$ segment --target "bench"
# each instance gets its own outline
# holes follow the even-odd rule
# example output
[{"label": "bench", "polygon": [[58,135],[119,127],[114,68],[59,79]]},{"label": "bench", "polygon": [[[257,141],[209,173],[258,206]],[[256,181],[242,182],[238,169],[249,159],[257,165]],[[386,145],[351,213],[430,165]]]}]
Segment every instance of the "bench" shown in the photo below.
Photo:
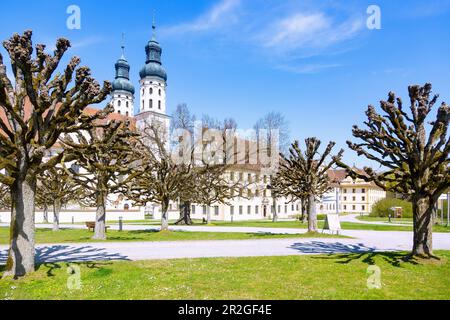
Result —
[{"label": "bench", "polygon": [[[90,232],[91,228],[93,233],[95,231],[95,227],[96,223],[94,222],[86,222],[86,226]],[[107,233],[108,228],[110,228],[109,226],[105,226],[105,230]]]}]

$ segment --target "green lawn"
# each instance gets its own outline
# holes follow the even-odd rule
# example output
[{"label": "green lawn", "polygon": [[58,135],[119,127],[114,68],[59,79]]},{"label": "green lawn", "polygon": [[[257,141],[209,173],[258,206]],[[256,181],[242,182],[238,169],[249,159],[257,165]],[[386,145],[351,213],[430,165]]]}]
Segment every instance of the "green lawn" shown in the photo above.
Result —
[{"label": "green lawn", "polygon": [[[299,228],[306,229],[308,224],[303,224],[299,221],[280,221],[275,223],[271,221],[265,220],[259,220],[257,221],[240,221],[232,223],[230,222],[224,222],[214,221],[210,226],[215,226],[258,227],[283,228]],[[379,225],[374,225],[359,223],[345,222],[341,222],[342,229],[347,230],[364,230],[387,231],[412,231],[412,226],[401,226]],[[450,232],[450,227],[435,225],[434,228],[434,232]],[[324,225],[324,221],[318,221],[318,225],[319,229],[322,229]]]},{"label": "green lawn", "polygon": [[[299,221],[280,221],[275,223],[270,220],[250,220],[246,221],[236,221],[232,223],[228,221],[214,221],[206,226],[216,226],[239,227],[256,227],[279,228],[294,228],[307,229],[307,224],[303,224]],[[363,230],[386,231],[412,231],[412,226],[407,225],[403,226],[379,225],[372,225],[360,223],[345,222],[341,222],[341,227],[345,230]],[[160,225],[160,221],[156,220],[144,220],[140,221],[128,221],[124,224],[135,224],[156,226]],[[434,228],[434,232],[450,232],[450,227],[436,225]],[[318,222],[319,229],[323,228],[324,223],[322,220]],[[201,221],[194,220],[195,225],[200,225],[204,226]],[[170,221],[172,226],[176,221]],[[382,220],[372,220],[375,221],[384,221]],[[366,221],[373,221],[369,219]]]},{"label": "green lawn", "polygon": [[[389,218],[385,217],[378,217],[362,216],[358,216],[355,218],[362,221],[375,222],[384,222],[388,223],[389,222]],[[391,222],[393,223],[400,224],[411,224],[413,223],[413,219],[411,218],[391,218]]]},{"label": "green lawn", "polygon": [[[67,267],[68,263],[54,263],[41,265],[35,273],[19,280],[0,279],[0,299],[197,299],[439,299],[450,300],[450,251],[437,251],[442,260],[427,262],[403,262],[399,253],[343,254],[337,255],[270,257],[193,259],[81,263],[77,265],[81,268],[81,290],[69,290],[67,285],[69,278]],[[367,289],[367,267],[375,263],[381,270],[381,289]]]},{"label": "green lawn", "polygon": [[[201,240],[232,240],[259,239],[282,238],[299,238],[312,237],[316,238],[331,237],[335,238],[340,236],[333,236],[326,234],[279,234],[257,233],[241,233],[201,232],[173,232],[139,231],[108,231],[107,235],[110,242],[125,241],[178,241]],[[67,229],[55,232],[50,229],[37,229],[36,238],[36,243],[74,243],[95,242],[91,238],[93,233],[86,230],[71,229]],[[7,244],[9,237],[9,228],[0,228],[0,244]]]},{"label": "green lawn", "polygon": [[[389,218],[385,217],[378,217],[362,216],[358,216],[357,219],[363,221],[383,222],[389,222]],[[391,218],[391,222],[394,223],[398,223],[411,224],[413,223],[413,219],[411,218]],[[446,225],[447,221],[446,217],[444,217],[444,218],[444,222]],[[440,215],[437,222],[440,223]]]}]

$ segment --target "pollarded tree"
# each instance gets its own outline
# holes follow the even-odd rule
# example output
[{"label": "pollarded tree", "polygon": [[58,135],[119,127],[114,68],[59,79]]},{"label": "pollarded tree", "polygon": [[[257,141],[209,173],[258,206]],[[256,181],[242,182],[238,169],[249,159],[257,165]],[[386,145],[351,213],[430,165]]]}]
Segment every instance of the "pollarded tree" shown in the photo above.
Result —
[{"label": "pollarded tree", "polygon": [[168,210],[170,201],[177,201],[181,195],[186,195],[182,198],[189,198],[188,195],[195,186],[192,161],[191,148],[189,148],[186,161],[175,161],[169,149],[166,128],[155,120],[147,123],[140,132],[139,145],[139,152],[141,156],[142,164],[139,168],[139,173],[123,187],[123,191],[129,199],[134,201],[135,204],[145,206],[149,203],[155,203],[161,206],[161,231],[166,231],[169,227],[169,223]]},{"label": "pollarded tree", "polygon": [[111,85],[107,82],[101,87],[90,75],[90,70],[86,67],[77,68],[81,59],[73,57],[61,73],[54,74],[64,54],[71,45],[67,39],[57,39],[55,52],[51,56],[45,52],[45,46],[38,44],[35,49],[36,56],[33,58],[32,31],[25,31],[23,35],[16,34],[3,44],[9,55],[11,64],[11,70],[14,80],[9,79],[3,58],[0,54],[0,173],[0,181],[10,187],[12,200],[10,249],[4,276],[20,277],[35,270],[35,227],[34,222],[36,183],[37,175],[60,162],[63,153],[56,154],[44,163],[43,158],[55,144],[61,134],[74,132],[91,127],[94,120],[105,115],[104,111],[91,116],[83,112],[88,105],[100,103],[107,97],[111,90]]},{"label": "pollarded tree", "polygon": [[[233,162],[238,154],[239,145],[227,144],[227,138],[231,138],[236,142],[235,134],[237,127],[237,122],[230,118],[226,119],[222,123],[204,115],[202,125],[202,134],[201,141],[197,141],[196,145],[200,147],[201,153],[201,161],[196,161],[195,165],[194,175],[196,188],[191,193],[192,201],[206,206],[207,223],[211,223],[211,204],[228,204],[230,199],[241,190],[250,188],[251,183],[244,185],[243,181],[233,181],[229,178],[231,170],[233,170]],[[245,197],[248,195],[241,192],[240,197]],[[249,158],[249,152],[244,154]],[[230,165],[227,160],[233,160]]]},{"label": "pollarded tree", "polygon": [[[190,138],[193,145],[194,133],[196,118],[190,111],[186,104],[179,104],[175,111],[172,115],[171,128],[171,134],[176,135],[179,131],[183,131],[183,135],[188,132],[188,136],[185,136],[185,138]],[[175,224],[179,225],[180,224],[189,225],[193,224],[191,217],[191,210],[192,200],[189,192],[183,194],[179,194],[179,200],[180,218]],[[174,139],[172,147],[176,148],[183,141],[180,141],[180,136],[179,139]]]},{"label": "pollarded tree", "polygon": [[277,199],[284,194],[287,194],[286,190],[287,190],[289,186],[283,184],[286,182],[279,174],[274,174],[276,175],[272,175],[270,181],[270,185],[268,185],[268,189],[270,189],[272,201],[272,221],[277,223],[278,219],[277,204]]},{"label": "pollarded tree", "polygon": [[352,176],[373,182],[385,190],[395,192],[409,196],[413,204],[414,240],[412,254],[422,256],[432,256],[432,217],[433,209],[439,197],[450,185],[450,170],[449,165],[450,139],[448,135],[448,128],[450,116],[450,107],[443,102],[438,109],[436,119],[427,123],[426,120],[437,101],[438,96],[431,96],[432,90],[431,84],[426,84],[422,87],[417,85],[409,86],[410,113],[405,110],[401,98],[397,98],[394,93],[390,92],[387,100],[380,103],[382,114],[378,113],[374,106],[369,106],[366,114],[368,119],[365,123],[367,129],[361,129],[355,125],[353,129],[353,136],[363,141],[356,143],[348,142],[349,147],[360,155],[378,163],[386,169],[383,173],[377,173],[369,168],[365,168],[365,174],[356,172],[346,165],[341,164]]},{"label": "pollarded tree", "polygon": [[35,196],[35,202],[37,207],[43,210],[43,222],[45,223],[49,223],[48,212],[48,208],[52,206],[53,204],[52,200],[49,198],[49,194],[44,189],[41,184],[38,177],[37,186],[37,188]]},{"label": "pollarded tree", "polygon": [[[211,208],[212,204],[229,204],[229,202],[238,191],[244,187],[242,183],[238,181],[231,181],[228,177],[228,172],[232,166],[224,164],[209,164],[205,163],[200,166],[196,167],[194,175],[195,187],[191,192],[191,196],[193,201],[200,204],[206,205],[207,223],[211,224]],[[246,198],[245,194],[240,196]],[[248,189],[249,185],[246,186]]]},{"label": "pollarded tree", "polygon": [[284,188],[281,192],[283,195],[297,199],[307,198],[308,206],[307,212],[308,218],[308,232],[318,232],[317,221],[316,202],[321,196],[329,190],[331,186],[328,174],[329,169],[342,159],[344,150],[340,150],[336,156],[331,157],[331,153],[335,143],[331,141],[321,155],[319,152],[321,141],[314,137],[305,139],[306,148],[304,153],[300,150],[299,142],[295,140],[290,149],[290,157],[283,156],[278,174]]},{"label": "pollarded tree", "polygon": [[114,194],[133,177],[139,156],[136,152],[135,146],[137,134],[131,129],[129,121],[111,121],[105,124],[98,123],[94,128],[77,133],[76,137],[66,136],[62,141],[66,151],[67,157],[65,160],[75,162],[79,170],[75,170],[72,166],[69,170],[72,179],[82,188],[87,200],[97,207],[96,216],[95,232],[93,238],[99,240],[106,240],[106,208],[108,195]]},{"label": "pollarded tree", "polygon": [[67,168],[59,166],[59,167],[51,168],[40,174],[38,178],[38,184],[37,199],[40,198],[42,203],[45,205],[51,204],[53,208],[53,231],[59,231],[59,219],[61,208],[71,201],[77,201],[81,199],[83,194],[81,185],[77,184],[68,172]]}]

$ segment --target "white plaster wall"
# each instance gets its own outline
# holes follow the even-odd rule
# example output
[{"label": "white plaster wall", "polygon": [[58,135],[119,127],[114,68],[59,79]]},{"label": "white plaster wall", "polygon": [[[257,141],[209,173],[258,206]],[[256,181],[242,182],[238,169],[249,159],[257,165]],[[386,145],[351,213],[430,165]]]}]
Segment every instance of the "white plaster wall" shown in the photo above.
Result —
[{"label": "white plaster wall", "polygon": [[[114,108],[114,111],[123,115],[126,115],[127,111],[129,116],[134,116],[134,97],[130,93],[123,91],[115,91],[113,94],[111,102]],[[128,109],[126,106],[127,101],[128,103]],[[121,102],[119,107],[119,101]]]},{"label": "white plaster wall", "polygon": [[[140,81],[140,112],[151,111],[166,114],[166,84],[158,78],[148,77]],[[152,100],[154,105],[150,108],[150,100]],[[161,101],[161,109],[158,105],[158,101]],[[158,93],[161,89],[161,95]],[[150,89],[153,90],[152,94]]]},{"label": "white plaster wall", "polygon": [[[72,223],[72,216],[75,222],[95,221],[95,211],[64,211],[60,213],[60,223]],[[107,211],[106,218],[107,221],[118,221],[119,217],[123,217],[123,221],[138,220],[144,220],[144,213],[140,211]],[[0,212],[0,223],[10,223],[10,212]],[[36,212],[35,217],[36,223],[44,223],[43,212]],[[53,221],[53,212],[49,210],[48,217],[51,224]]]}]

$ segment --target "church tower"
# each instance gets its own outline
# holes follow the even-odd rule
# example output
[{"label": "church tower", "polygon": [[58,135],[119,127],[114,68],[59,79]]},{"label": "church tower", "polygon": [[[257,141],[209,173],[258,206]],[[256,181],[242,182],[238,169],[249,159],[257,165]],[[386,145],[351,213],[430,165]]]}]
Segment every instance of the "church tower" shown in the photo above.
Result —
[{"label": "church tower", "polygon": [[124,51],[125,47],[122,42],[122,55],[120,59],[116,62],[115,67],[116,72],[115,79],[112,84],[112,96],[111,103],[113,106],[116,113],[132,117],[134,114],[134,97],[135,89],[133,85],[130,81],[129,72],[130,74],[130,66],[125,57]]},{"label": "church tower", "polygon": [[140,71],[140,106],[139,113],[136,118],[139,127],[140,127],[139,123],[152,120],[156,120],[163,124],[168,128],[169,124],[169,117],[167,116],[166,101],[167,74],[161,63],[162,48],[156,38],[156,28],[155,23],[153,20],[152,29],[152,37],[145,48],[146,56],[146,60],[145,64]]}]

